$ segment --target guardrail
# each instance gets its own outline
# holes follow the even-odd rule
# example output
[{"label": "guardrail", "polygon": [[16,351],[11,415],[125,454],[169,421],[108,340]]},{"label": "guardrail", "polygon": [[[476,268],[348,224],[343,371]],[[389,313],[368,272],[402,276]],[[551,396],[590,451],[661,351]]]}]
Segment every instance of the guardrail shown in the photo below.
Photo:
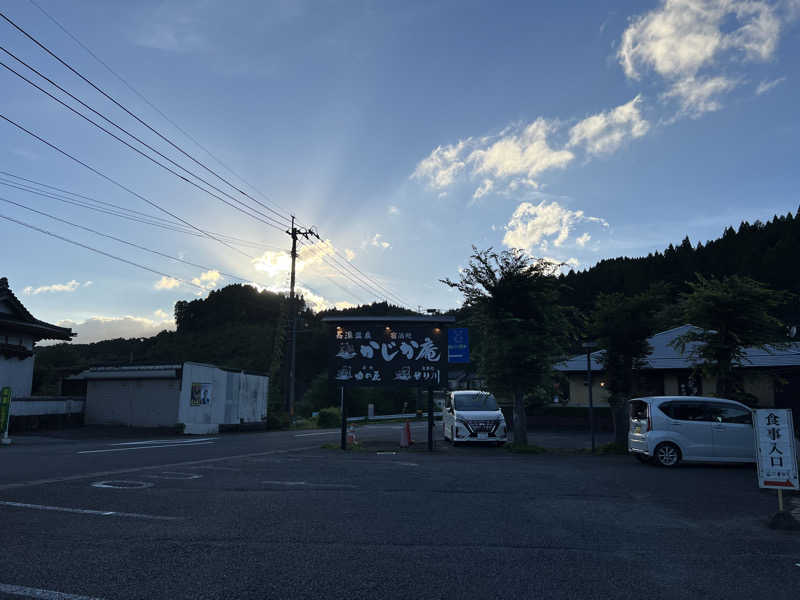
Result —
[{"label": "guardrail", "polygon": [[[371,417],[364,416],[354,417],[348,417],[346,422],[357,422],[364,421],[368,422],[404,419],[417,419],[417,413],[398,413],[400,414],[384,415],[375,415]],[[442,411],[434,411],[434,417],[438,417],[442,415]],[[421,413],[420,418],[427,418],[428,413],[425,411]]]}]

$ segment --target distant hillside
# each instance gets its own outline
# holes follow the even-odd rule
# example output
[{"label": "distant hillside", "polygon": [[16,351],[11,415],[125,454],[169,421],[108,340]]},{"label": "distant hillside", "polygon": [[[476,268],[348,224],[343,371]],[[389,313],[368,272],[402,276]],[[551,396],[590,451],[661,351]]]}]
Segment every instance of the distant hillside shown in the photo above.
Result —
[{"label": "distant hillside", "polygon": [[[694,247],[687,236],[678,247],[671,245],[662,253],[656,252],[640,258],[621,257],[603,260],[585,271],[569,273],[562,278],[570,290],[565,297],[565,301],[583,311],[590,311],[597,293],[622,292],[632,294],[643,291],[651,284],[660,281],[672,284],[676,295],[685,288],[685,282],[694,278],[695,273],[717,276],[736,274],[748,276],[776,289],[800,293],[800,270],[797,263],[800,256],[800,209],[796,215],[775,216],[770,222],[741,223],[737,231],[728,226],[721,237],[706,244],[698,243]],[[796,304],[787,308],[786,318],[798,319],[800,307]]]}]

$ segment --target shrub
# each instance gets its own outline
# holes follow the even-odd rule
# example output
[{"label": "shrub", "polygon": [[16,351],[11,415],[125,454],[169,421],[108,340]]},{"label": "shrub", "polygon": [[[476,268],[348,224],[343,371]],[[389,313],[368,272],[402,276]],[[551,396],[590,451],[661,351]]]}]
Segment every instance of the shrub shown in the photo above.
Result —
[{"label": "shrub", "polygon": [[271,430],[284,429],[288,427],[289,423],[289,416],[287,412],[281,411],[273,410],[268,412],[267,421],[267,429]]},{"label": "shrub", "polygon": [[318,426],[321,428],[332,428],[341,426],[341,413],[338,407],[328,407],[320,410],[317,420]]}]

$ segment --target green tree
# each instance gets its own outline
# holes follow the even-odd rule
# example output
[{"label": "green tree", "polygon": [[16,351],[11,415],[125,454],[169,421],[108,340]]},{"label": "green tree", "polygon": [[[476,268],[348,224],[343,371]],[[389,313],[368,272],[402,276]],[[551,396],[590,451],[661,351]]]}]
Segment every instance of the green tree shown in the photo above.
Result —
[{"label": "green tree", "polygon": [[749,278],[735,275],[720,279],[704,277],[698,274],[694,282],[687,282],[691,290],[681,295],[681,307],[684,320],[700,328],[682,335],[673,342],[682,353],[689,347],[688,357],[697,362],[703,375],[716,378],[716,396],[746,399],[740,373],[736,368],[742,366],[746,348],[753,347],[769,352],[784,344],[786,337],[786,326],[776,315],[789,298],[787,293],[773,290],[761,283]]},{"label": "green tree", "polygon": [[549,381],[553,365],[566,354],[571,338],[570,333],[572,329],[567,318],[567,311],[559,302],[561,284],[554,273],[556,265],[544,259],[531,258],[521,250],[513,249],[496,253],[491,248],[480,252],[474,247],[469,264],[461,273],[459,281],[445,279],[441,282],[457,290],[464,295],[464,308],[470,312],[468,323],[477,329],[482,342],[476,351],[480,371],[493,391],[512,394],[514,405],[514,444],[527,445],[527,427],[525,405],[525,395]]},{"label": "green tree", "polygon": [[648,340],[657,328],[657,315],[661,311],[666,294],[666,285],[653,286],[645,292],[629,296],[619,293],[599,294],[590,321],[590,331],[600,347],[604,349],[599,360],[605,372],[606,388],[610,395],[608,401],[611,407],[616,443],[625,447],[628,421],[626,410],[628,401],[639,392],[640,370],[646,365],[645,360],[652,350]]}]

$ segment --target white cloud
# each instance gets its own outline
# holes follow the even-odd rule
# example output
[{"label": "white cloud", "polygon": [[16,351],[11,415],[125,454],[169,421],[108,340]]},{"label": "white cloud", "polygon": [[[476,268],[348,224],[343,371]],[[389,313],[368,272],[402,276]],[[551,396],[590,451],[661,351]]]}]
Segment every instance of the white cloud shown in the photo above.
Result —
[{"label": "white cloud", "polygon": [[87,287],[93,285],[94,282],[90,280],[83,283],[83,287]]},{"label": "white cloud", "polygon": [[388,209],[388,213],[391,215],[396,215],[400,214],[400,210],[397,206],[393,205],[389,205]]},{"label": "white cloud", "polygon": [[[77,280],[72,280],[64,284],[53,284],[36,287],[26,286],[23,290],[24,295],[37,295],[41,293],[62,292],[73,292],[81,285]],[[92,283],[87,281],[84,285],[89,285]]]},{"label": "white cloud", "polygon": [[152,313],[162,321],[171,319],[170,318],[170,314],[165,311],[161,309],[158,309]]},{"label": "white cloud", "polygon": [[573,211],[563,207],[555,201],[548,203],[544,200],[537,205],[527,202],[523,202],[517,207],[505,228],[506,232],[503,239],[503,244],[509,247],[519,248],[531,253],[536,245],[541,250],[547,251],[552,237],[553,246],[560,247],[568,238],[571,231],[579,222],[595,222],[607,227],[608,223],[603,219],[596,217],[587,217],[582,210]]},{"label": "white cloud", "polygon": [[484,179],[480,186],[477,188],[473,194],[473,199],[478,199],[482,197],[491,191],[494,185],[493,180],[489,179]]},{"label": "white cloud", "polygon": [[390,243],[385,241],[386,240],[381,240],[383,234],[376,233],[372,239],[369,242],[370,245],[384,249],[388,249],[391,245]]},{"label": "white cloud", "polygon": [[490,174],[496,177],[525,176],[532,179],[547,169],[564,168],[575,157],[569,150],[553,150],[548,141],[548,135],[554,131],[556,124],[539,117],[519,132],[507,131],[497,140],[486,147],[473,150],[466,160],[472,164],[475,174]]},{"label": "white cloud", "polygon": [[348,261],[352,261],[353,260],[355,256],[355,252],[351,249],[347,248],[345,248],[344,252],[346,257]]},{"label": "white cloud", "polygon": [[168,290],[176,288],[182,283],[178,280],[172,277],[162,276],[154,285],[155,290]]},{"label": "white cloud", "polygon": [[646,134],[649,129],[649,123],[642,118],[640,110],[641,96],[637,95],[632,100],[609,111],[596,114],[584,119],[571,128],[568,147],[583,145],[589,153],[595,155],[606,154],[616,151],[626,139],[640,137]]},{"label": "white cloud", "polygon": [[77,343],[90,343],[106,339],[125,338],[151,337],[164,330],[175,330],[174,320],[168,317],[157,320],[144,317],[128,316],[113,317],[103,316],[93,316],[83,321],[78,322],[70,320],[59,321],[59,326],[72,328],[78,335],[72,342]]},{"label": "white cloud", "polygon": [[660,7],[633,20],[623,34],[617,57],[628,78],[639,79],[643,70],[651,69],[664,78],[675,80],[696,76],[700,69],[711,64],[724,51],[734,51],[747,60],[768,60],[774,52],[780,35],[780,20],[771,6],[765,2],[754,0],[665,0]]},{"label": "white cloud", "polygon": [[587,232],[585,232],[575,240],[578,245],[578,246],[583,247],[591,240],[591,235]]},{"label": "white cloud", "polygon": [[658,8],[632,20],[623,34],[617,56],[626,76],[637,81],[646,72],[653,72],[666,83],[669,89],[660,98],[677,100],[680,105],[680,116],[697,117],[706,112],[717,110],[722,106],[720,96],[734,89],[742,78],[722,72],[724,66],[734,67],[743,61],[768,61],[774,56],[781,33],[782,23],[777,5],[758,0],[664,0]]},{"label": "white cloud", "polygon": [[443,189],[453,184],[457,175],[464,169],[465,165],[462,155],[472,140],[460,140],[456,145],[439,146],[432,151],[430,155],[420,162],[413,173],[412,178],[423,180],[433,189]]},{"label": "white cloud", "polygon": [[222,277],[220,272],[212,269],[204,272],[198,277],[192,278],[192,283],[205,289],[206,290],[210,290],[215,288]]},{"label": "white cloud", "polygon": [[679,99],[681,106],[681,114],[695,118],[699,117],[704,113],[718,110],[723,107],[718,96],[733,89],[739,83],[723,76],[704,79],[686,78],[675,83],[662,97],[669,98],[673,97]]},{"label": "white cloud", "polygon": [[262,255],[252,260],[251,263],[255,270],[264,273],[270,277],[274,277],[278,275],[284,275],[290,272],[291,266],[291,258],[288,253],[280,251],[265,251]]},{"label": "white cloud", "polygon": [[333,307],[339,310],[343,310],[349,308],[354,308],[358,305],[356,305],[350,302],[345,301],[341,301],[339,302],[335,302]]},{"label": "white cloud", "polygon": [[756,94],[761,95],[770,91],[775,87],[785,81],[787,79],[785,76],[769,81],[764,81],[760,82],[756,89]]}]

